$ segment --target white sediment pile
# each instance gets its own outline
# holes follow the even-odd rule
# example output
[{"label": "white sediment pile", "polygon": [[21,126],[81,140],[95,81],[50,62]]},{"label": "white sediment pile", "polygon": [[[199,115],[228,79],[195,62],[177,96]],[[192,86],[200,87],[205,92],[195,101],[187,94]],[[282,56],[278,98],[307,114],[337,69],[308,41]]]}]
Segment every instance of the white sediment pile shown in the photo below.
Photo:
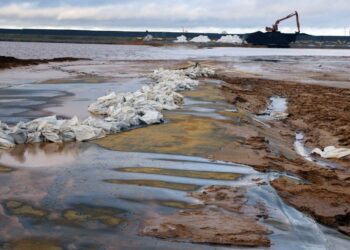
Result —
[{"label": "white sediment pile", "polygon": [[189,41],[192,41],[190,42],[201,43],[206,43],[212,41],[207,37],[209,36],[205,36],[201,35],[196,37],[195,37]]},{"label": "white sediment pile", "polygon": [[188,41],[187,42],[187,37],[183,35],[179,36],[178,36],[176,40],[173,42],[178,43],[187,43]]},{"label": "white sediment pile", "polygon": [[152,41],[153,40],[153,36],[149,34],[145,36],[143,40],[146,41]]},{"label": "white sediment pile", "polygon": [[49,142],[86,141],[102,138],[108,134],[113,134],[128,129],[136,128],[141,125],[149,125],[163,122],[162,110],[170,110],[177,109],[183,102],[183,96],[176,92],[191,89],[198,84],[197,77],[207,77],[214,74],[214,71],[208,68],[203,68],[199,66],[195,66],[187,69],[179,70],[168,70],[160,69],[155,71],[151,76],[155,81],[155,83],[143,87],[135,92],[121,93],[117,93],[113,92],[105,96],[98,98],[96,102],[90,105],[88,109],[92,116],[81,122],[76,116],[69,120],[60,120],[55,116],[40,118],[26,123],[21,122],[12,127],[0,121],[0,148],[6,149],[14,147],[17,144]]},{"label": "white sediment pile", "polygon": [[218,40],[216,41],[219,43],[227,43],[240,45],[243,44],[243,40],[237,35],[225,35],[227,36],[223,36]]}]

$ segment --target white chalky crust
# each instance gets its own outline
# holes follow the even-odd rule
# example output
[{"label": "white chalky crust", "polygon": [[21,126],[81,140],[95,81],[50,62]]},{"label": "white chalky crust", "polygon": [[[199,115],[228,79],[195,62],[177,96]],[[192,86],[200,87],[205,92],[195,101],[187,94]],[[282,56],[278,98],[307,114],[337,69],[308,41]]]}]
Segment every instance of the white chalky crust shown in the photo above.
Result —
[{"label": "white chalky crust", "polygon": [[151,78],[155,80],[155,83],[143,87],[135,92],[121,93],[117,93],[113,92],[105,96],[98,98],[97,101],[89,106],[88,111],[93,115],[81,122],[77,117],[67,120],[58,120],[56,116],[43,117],[26,123],[20,122],[16,126],[10,127],[6,124],[0,121],[0,148],[5,149],[14,148],[16,144],[50,142],[81,141],[88,141],[104,137],[108,134],[114,134],[126,129],[131,129],[143,125],[162,123],[163,119],[162,110],[173,110],[179,108],[183,103],[183,96],[176,91],[189,90],[198,85],[196,78],[203,77],[208,77],[216,73],[208,68],[204,68],[197,66],[182,70],[170,70],[160,69],[151,74]]}]

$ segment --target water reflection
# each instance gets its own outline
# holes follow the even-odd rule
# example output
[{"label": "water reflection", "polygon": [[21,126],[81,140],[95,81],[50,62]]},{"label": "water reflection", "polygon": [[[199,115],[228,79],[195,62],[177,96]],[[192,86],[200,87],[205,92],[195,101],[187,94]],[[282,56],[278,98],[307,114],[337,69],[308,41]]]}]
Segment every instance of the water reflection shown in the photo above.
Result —
[{"label": "water reflection", "polygon": [[0,165],[4,165],[10,167],[44,167],[59,166],[74,162],[78,157],[81,151],[80,143],[74,142],[72,143],[54,143],[32,144],[18,145],[13,149],[9,151],[0,151]]}]

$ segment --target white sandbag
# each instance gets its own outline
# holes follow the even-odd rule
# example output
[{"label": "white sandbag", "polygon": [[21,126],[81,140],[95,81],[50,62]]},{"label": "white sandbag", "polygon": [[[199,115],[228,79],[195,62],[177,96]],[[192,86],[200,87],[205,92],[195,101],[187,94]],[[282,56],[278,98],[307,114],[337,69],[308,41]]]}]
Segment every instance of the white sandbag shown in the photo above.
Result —
[{"label": "white sandbag", "polygon": [[76,138],[75,133],[74,133],[72,128],[79,125],[80,124],[78,118],[75,116],[69,120],[61,120],[58,122],[61,139],[64,143],[65,142],[75,141]]},{"label": "white sandbag", "polygon": [[163,116],[160,112],[152,110],[146,110],[142,116],[140,118],[141,121],[148,125],[152,124],[161,123],[163,120]]},{"label": "white sandbag", "polygon": [[100,97],[97,99],[99,103],[100,102],[105,102],[114,100],[117,96],[115,92],[111,92],[111,93],[105,96]]},{"label": "white sandbag", "polygon": [[7,149],[15,147],[15,145],[12,141],[4,139],[5,138],[0,138],[0,149]]},{"label": "white sandbag", "polygon": [[125,98],[123,94],[118,94],[118,95],[114,92],[111,93],[105,96],[98,98],[96,102],[90,105],[89,104],[88,110],[90,113],[100,115],[106,115],[109,107],[114,105],[115,106],[117,105],[125,102]]},{"label": "white sandbag", "polygon": [[24,144],[27,140],[27,133],[28,135],[27,131],[19,128],[15,127],[13,131],[11,131],[8,135],[13,138],[15,144]]},{"label": "white sandbag", "polygon": [[59,143],[57,142],[62,142],[62,139],[60,135],[60,131],[58,126],[57,125],[49,124],[51,123],[46,123],[44,127],[41,129],[41,133],[45,140],[46,141],[50,142],[54,142]]},{"label": "white sandbag", "polygon": [[85,125],[79,125],[72,128],[72,129],[76,137],[76,140],[79,141],[88,141],[104,137],[106,135],[104,131],[103,130],[99,128],[95,128]]},{"label": "white sandbag", "polygon": [[74,126],[80,125],[79,124],[79,118],[78,120],[77,116],[75,116],[69,120],[59,120],[58,125],[59,123],[60,130],[69,129]]},{"label": "white sandbag", "polygon": [[44,138],[41,133],[42,132],[31,132],[33,133],[28,133],[27,139],[26,143],[38,143],[43,142]]},{"label": "white sandbag", "polygon": [[337,148],[333,146],[327,146],[329,147],[325,147],[323,151],[321,149],[317,148],[315,148],[312,152],[312,154],[317,154],[321,156],[323,158],[336,158],[338,159],[343,158],[350,155],[350,149],[346,148]]},{"label": "white sandbag", "polygon": [[29,132],[40,131],[48,124],[55,125],[57,125],[57,118],[54,114],[54,116],[50,116],[36,119],[25,124],[25,125],[29,131]]},{"label": "white sandbag", "polygon": [[0,121],[0,131],[8,130],[9,128],[7,124],[3,122]]},{"label": "white sandbag", "polygon": [[279,120],[283,120],[288,118],[289,114],[284,112],[272,111],[270,114],[270,116],[274,119]]},{"label": "white sandbag", "polygon": [[0,149],[6,149],[11,148],[15,146],[15,142],[14,139],[3,131],[0,131]]},{"label": "white sandbag", "polygon": [[81,124],[86,125],[96,128],[100,128],[102,129],[108,134],[119,132],[120,130],[119,124],[116,122],[110,121],[106,121],[101,119],[90,117],[89,117]]},{"label": "white sandbag", "polygon": [[63,142],[71,142],[76,140],[76,136],[74,132],[72,131],[64,131],[62,132],[61,133],[61,137]]},{"label": "white sandbag", "polygon": [[136,118],[138,118],[137,112],[135,108],[128,106],[123,106],[121,107],[111,107],[108,112],[108,115],[117,121],[123,121],[127,122],[132,120]]},{"label": "white sandbag", "polygon": [[27,123],[20,122],[14,127],[10,128],[4,123],[0,122],[0,148],[8,148],[12,147],[16,144],[41,142],[46,141],[52,142],[73,141],[87,141],[97,139],[103,137],[107,134],[116,133],[120,131],[138,127],[142,123],[149,125],[163,122],[162,110],[172,110],[176,109],[183,104],[184,97],[175,91],[189,90],[198,85],[196,78],[205,76],[206,77],[215,74],[213,70],[196,65],[187,69],[179,70],[168,70],[160,69],[155,71],[151,76],[155,82],[134,92],[118,93],[113,92],[105,96],[98,98],[95,103],[91,104],[88,109],[90,113],[98,115],[98,117],[90,117],[81,124],[76,116],[68,120],[58,120],[56,116],[52,116],[39,118]]}]

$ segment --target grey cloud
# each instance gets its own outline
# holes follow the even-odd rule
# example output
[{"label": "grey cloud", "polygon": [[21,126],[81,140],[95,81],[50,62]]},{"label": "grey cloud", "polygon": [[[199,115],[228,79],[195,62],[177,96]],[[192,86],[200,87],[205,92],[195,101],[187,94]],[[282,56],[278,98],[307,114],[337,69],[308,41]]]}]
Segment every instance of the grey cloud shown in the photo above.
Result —
[{"label": "grey cloud", "polygon": [[[0,2],[0,26],[38,27],[44,23],[48,26],[63,28],[79,27],[84,28],[102,28],[117,29],[121,27],[129,28],[143,27],[166,28],[178,28],[184,25],[190,29],[210,27],[219,29],[223,28],[232,29],[237,28],[254,29],[272,24],[274,20],[296,10],[300,12],[303,27],[311,29],[328,28],[341,29],[345,26],[350,26],[348,15],[350,8],[349,0],[333,0],[330,5],[330,0],[287,0],[220,0],[151,0],[147,1],[135,0],[122,1],[118,0],[69,0],[47,1],[41,0],[9,1],[5,0]],[[291,29],[296,25],[294,19],[283,23],[283,27]]]}]

